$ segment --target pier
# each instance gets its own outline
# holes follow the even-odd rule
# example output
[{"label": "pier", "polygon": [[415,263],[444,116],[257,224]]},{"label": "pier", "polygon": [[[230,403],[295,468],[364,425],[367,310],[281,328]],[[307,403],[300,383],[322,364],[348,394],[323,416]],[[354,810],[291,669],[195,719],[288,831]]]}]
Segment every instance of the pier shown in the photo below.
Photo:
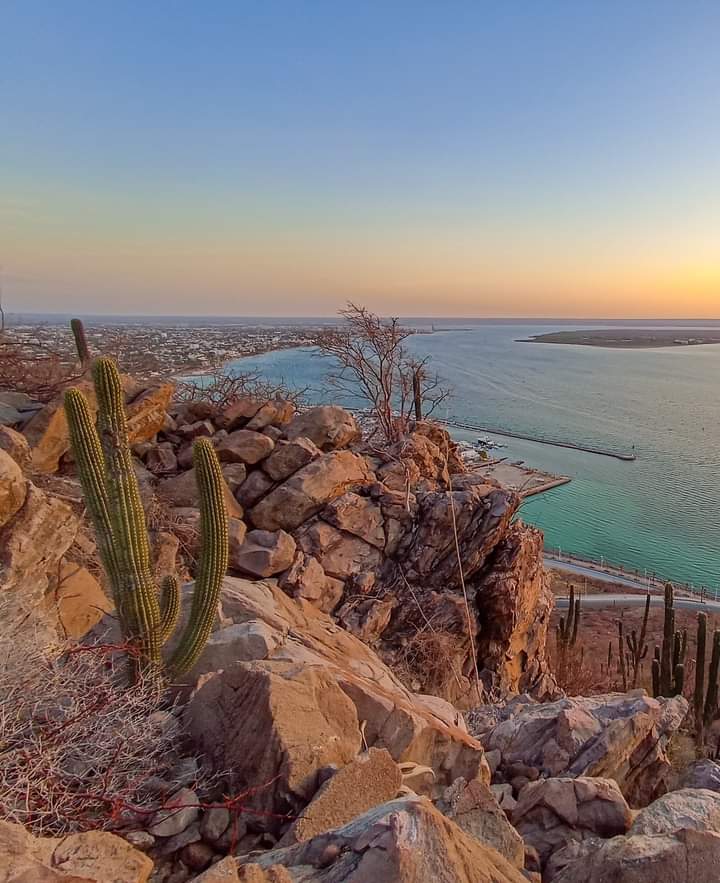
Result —
[{"label": "pier", "polygon": [[613,458],[622,461],[635,461],[637,456],[633,453],[625,453],[567,442],[537,437],[510,431],[485,427],[453,419],[438,419],[438,422],[448,426],[504,437],[515,438],[552,446],[575,450],[601,456]]}]

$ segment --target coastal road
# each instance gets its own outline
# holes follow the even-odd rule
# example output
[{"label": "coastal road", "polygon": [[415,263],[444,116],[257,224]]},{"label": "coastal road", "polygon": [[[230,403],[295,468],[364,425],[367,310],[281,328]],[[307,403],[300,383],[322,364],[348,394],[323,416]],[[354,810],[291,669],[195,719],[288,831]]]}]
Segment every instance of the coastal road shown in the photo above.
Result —
[{"label": "coastal road", "polygon": [[[639,589],[646,593],[648,586],[647,580],[641,580],[626,576],[604,571],[568,561],[561,562],[556,559],[546,555],[543,562],[547,568],[573,573],[577,575],[590,577],[599,581],[626,586],[630,588]],[[663,584],[650,585],[651,591],[663,592]]]},{"label": "coastal road", "polygon": [[[583,595],[581,599],[583,608],[645,607],[645,595],[599,593]],[[676,596],[674,600],[675,608],[709,612],[714,613],[720,613],[720,601],[695,599]],[[567,597],[562,596],[556,598],[556,606],[560,609],[567,609],[569,602]],[[659,596],[651,596],[651,607],[664,607],[664,598]]]}]

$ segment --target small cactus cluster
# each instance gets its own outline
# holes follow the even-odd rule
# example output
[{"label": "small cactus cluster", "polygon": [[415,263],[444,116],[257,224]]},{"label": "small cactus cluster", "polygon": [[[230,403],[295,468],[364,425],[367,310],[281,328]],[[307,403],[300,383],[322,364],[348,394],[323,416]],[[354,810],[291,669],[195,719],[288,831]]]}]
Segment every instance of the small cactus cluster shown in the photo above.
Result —
[{"label": "small cactus cluster", "polygon": [[[130,450],[122,386],[117,367],[111,359],[99,358],[92,369],[98,406],[97,427],[93,422],[88,401],[79,389],[69,389],[65,395],[65,406],[73,451],[88,511],[96,533],[99,554],[111,588],[124,640],[137,651],[145,668],[158,669],[162,666],[161,649],[175,630],[180,609],[179,586],[176,577],[165,578],[158,594],[152,571],[147,527]],[[223,481],[220,465],[211,442],[203,437],[194,443],[193,454],[200,501],[200,558],[189,620],[165,666],[169,677],[181,676],[194,665],[210,635],[228,559],[228,522],[223,493]]]},{"label": "small cactus cluster", "polygon": [[569,601],[567,618],[561,617],[556,629],[558,672],[558,680],[561,684],[565,683],[568,663],[577,643],[581,614],[581,605],[580,598],[575,597],[574,587],[570,586]]},{"label": "small cactus cluster", "polygon": [[680,631],[675,629],[674,590],[672,584],[668,583],[665,587],[664,600],[664,621],[662,647],[656,646],[652,663],[652,673],[653,695],[667,697],[682,694],[684,686],[685,664],[687,649],[687,630]]},{"label": "small cactus cluster", "polygon": [[75,342],[78,357],[81,367],[84,371],[91,365],[91,357],[88,345],[83,322],[77,318],[73,318],[70,323],[71,328]]},{"label": "small cactus cluster", "polygon": [[647,593],[642,623],[639,636],[635,629],[631,630],[630,634],[625,637],[627,648],[629,652],[629,665],[632,670],[631,688],[635,689],[637,685],[642,663],[647,656],[648,648],[646,641],[647,628],[650,608],[651,598],[650,593]]}]

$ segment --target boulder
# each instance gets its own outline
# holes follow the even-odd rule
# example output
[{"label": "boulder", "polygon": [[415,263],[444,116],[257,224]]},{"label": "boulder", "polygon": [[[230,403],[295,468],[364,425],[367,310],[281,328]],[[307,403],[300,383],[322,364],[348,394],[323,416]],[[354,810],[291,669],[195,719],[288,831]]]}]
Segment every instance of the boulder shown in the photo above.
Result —
[{"label": "boulder", "polygon": [[25,468],[29,466],[31,458],[30,447],[24,435],[8,426],[0,424],[0,449],[8,453],[20,467]]},{"label": "boulder", "polygon": [[271,454],[263,463],[262,468],[275,482],[284,480],[321,455],[321,451],[310,439],[299,437],[291,441],[279,441]]},{"label": "boulder", "polygon": [[241,429],[233,432],[220,440],[216,447],[217,456],[221,462],[238,462],[250,465],[255,464],[268,457],[274,448],[274,442],[266,435],[246,429]]},{"label": "boulder", "polygon": [[[49,576],[57,573],[58,564],[73,543],[80,523],[79,517],[66,502],[28,482],[26,499],[22,507],[11,521],[0,531],[0,590],[12,593],[13,619],[16,615],[22,617],[36,610],[42,602],[50,584]],[[10,618],[10,611],[6,610],[4,614]]]},{"label": "boulder", "polygon": [[305,554],[301,551],[297,551],[294,559],[289,569],[279,577],[279,586],[292,597],[304,599],[326,613],[331,613],[341,599],[344,587],[342,582],[327,575],[318,561],[313,557]]},{"label": "boulder", "polygon": [[105,594],[97,580],[85,567],[70,561],[64,561],[59,564],[59,579],[51,579],[52,590],[48,596],[48,600],[55,612],[57,617],[60,634],[73,639],[80,639],[90,631],[102,618],[107,613],[111,613],[115,607]]},{"label": "boulder", "polygon": [[163,442],[151,447],[145,458],[145,465],[150,472],[155,475],[164,475],[175,472],[178,467],[177,459],[172,444],[168,442]]},{"label": "boulder", "polygon": [[[236,860],[230,856],[226,856],[203,873],[193,879],[193,883],[239,883],[240,879],[238,873]],[[275,883],[282,883],[276,879]],[[249,880],[252,878],[245,878]]]},{"label": "boulder", "polygon": [[0,883],[147,883],[153,868],[153,861],[120,837],[107,832],[97,831],[65,835],[61,838],[47,838],[35,837],[19,825],[0,821]]},{"label": "boulder", "polygon": [[295,405],[290,401],[282,399],[273,399],[263,404],[248,422],[245,428],[249,430],[260,431],[268,427],[283,427],[292,420],[295,413]]},{"label": "boulder", "polygon": [[280,841],[279,846],[286,846],[311,839],[316,836],[343,825],[372,808],[395,798],[402,783],[400,769],[386,750],[371,748],[331,776],[321,787],[297,820],[291,826]]},{"label": "boulder", "polygon": [[690,764],[681,776],[679,783],[679,788],[683,789],[692,788],[697,788],[720,792],[720,764],[708,759],[701,759]]},{"label": "boulder", "polygon": [[264,578],[275,575],[288,569],[293,562],[297,544],[291,535],[282,530],[275,531],[251,530],[245,537],[241,544],[231,543],[229,564],[230,568],[259,578]]},{"label": "boulder", "polygon": [[521,791],[512,815],[513,823],[526,844],[538,851],[543,867],[552,854],[571,842],[600,837],[605,838],[625,834],[631,825],[631,812],[616,783],[610,779],[579,777],[577,779],[563,778],[540,779],[529,783]]},{"label": "boulder", "polygon": [[27,493],[27,482],[18,463],[4,450],[0,449],[0,528],[7,524],[23,506]]},{"label": "boulder", "polygon": [[335,682],[354,705],[358,719],[364,722],[365,744],[369,747],[386,748],[396,762],[409,761],[434,768],[439,791],[460,776],[469,781],[478,778],[487,783],[490,777],[480,744],[469,736],[462,719],[452,706],[440,699],[411,693],[366,645],[335,624],[331,618],[301,599],[291,600],[273,581],[255,582],[228,577],[224,582],[221,600],[223,622],[239,626],[225,645],[227,654],[223,659],[213,641],[229,631],[230,625],[222,629],[210,640],[214,651],[209,659],[203,653],[195,670],[186,678],[189,684],[204,672],[230,667],[236,659],[265,659],[285,662],[322,672]]},{"label": "boulder", "polygon": [[488,786],[478,781],[468,782],[459,777],[447,790],[436,806],[445,816],[453,821],[468,835],[480,842],[495,849],[517,868],[522,869],[524,865],[525,845],[521,836],[510,823]]},{"label": "boulder", "polygon": [[202,437],[212,437],[215,433],[215,428],[212,422],[208,419],[203,419],[188,424],[184,424],[177,427],[176,432],[182,439],[191,440]]},{"label": "boulder", "polygon": [[362,539],[367,543],[381,550],[385,549],[386,539],[383,524],[383,518],[382,511],[379,505],[371,500],[354,493],[347,493],[330,502],[321,513],[321,518],[338,529]]},{"label": "boulder", "polygon": [[245,803],[246,808],[259,814],[256,822],[276,831],[279,826],[278,814],[297,814],[317,791],[321,769],[333,763],[341,767],[351,762],[360,750],[361,738],[355,706],[339,687],[331,674],[321,668],[276,661],[231,663],[224,671],[211,674],[202,679],[186,710],[185,718],[188,731],[196,746],[218,771],[229,771],[231,789],[236,793],[253,788]]},{"label": "boulder", "polygon": [[687,788],[668,793],[660,797],[637,814],[630,830],[629,834],[667,834],[681,829],[710,830],[720,835],[720,796],[717,792],[703,789]]},{"label": "boulder", "polygon": [[272,490],[274,483],[262,470],[258,469],[249,473],[245,481],[236,489],[236,498],[245,510],[250,509]]},{"label": "boulder", "polygon": [[382,564],[383,555],[377,547],[366,542],[358,536],[341,531],[321,520],[316,520],[298,531],[296,535],[299,546],[306,555],[316,558],[326,573],[338,579],[345,580],[354,575],[377,571]]},{"label": "boulder", "polygon": [[522,763],[537,767],[544,776],[588,776],[615,779],[630,806],[644,806],[665,790],[665,782],[672,768],[665,749],[688,711],[688,702],[683,697],[649,698],[642,689],[623,694],[612,693],[588,697],[565,698],[554,702],[540,704],[525,696],[501,706],[482,706],[466,716],[470,731],[478,736],[487,750],[499,749],[504,765]]},{"label": "boulder", "polygon": [[227,463],[222,466],[222,472],[226,482],[232,493],[235,494],[238,489],[244,482],[247,476],[247,469],[243,463]]},{"label": "boulder", "polygon": [[[199,505],[199,495],[195,467],[177,475],[159,480],[156,490],[158,496],[173,507],[194,508]],[[224,494],[228,516],[232,518],[243,518],[243,510],[225,483],[224,488]]]},{"label": "boulder", "polygon": [[526,883],[524,875],[495,850],[480,843],[436,810],[429,801],[416,796],[402,798],[374,808],[339,828],[317,836],[306,842],[239,859],[239,879],[245,883],[389,883],[521,883]]},{"label": "boulder", "polygon": [[[23,431],[31,447],[31,460],[33,469],[40,473],[53,473],[58,470],[60,459],[70,450],[69,433],[63,405],[63,394],[60,394],[33,417]],[[126,396],[126,410],[128,418],[129,443],[134,444],[150,440],[162,429],[174,390],[174,384],[165,384],[143,390],[137,395],[137,382],[124,375],[122,381]],[[93,385],[90,381],[80,381],[76,385],[86,396],[93,416],[97,407]]]},{"label": "boulder", "polygon": [[249,514],[254,526],[268,530],[284,529],[290,531],[298,527],[319,511],[329,502],[352,488],[372,480],[372,475],[365,458],[349,451],[338,451],[326,454],[306,465],[254,506]]},{"label": "boulder", "polygon": [[589,841],[574,844],[556,853],[549,863],[543,879],[550,883],[660,883],[717,883],[720,860],[720,835],[714,832],[685,829],[670,834],[622,836],[603,841]]},{"label": "boulder", "polygon": [[221,426],[229,431],[232,431],[245,425],[259,410],[263,403],[257,398],[251,395],[241,395],[234,400],[231,404],[226,407],[222,414],[216,421],[220,427]]},{"label": "boulder", "polygon": [[345,603],[336,615],[342,626],[366,644],[374,644],[380,637],[388,625],[397,602],[392,598],[382,600],[375,598],[353,599]]},{"label": "boulder", "polygon": [[300,437],[308,438],[324,451],[331,451],[347,447],[361,437],[360,429],[354,417],[343,408],[335,405],[325,405],[312,408],[297,415],[285,429],[285,437],[291,441]]},{"label": "boulder", "polygon": [[183,832],[196,822],[200,814],[199,800],[195,791],[186,787],[179,790],[166,800],[162,809],[158,810],[149,820],[148,831],[152,836],[166,838],[173,837]]}]

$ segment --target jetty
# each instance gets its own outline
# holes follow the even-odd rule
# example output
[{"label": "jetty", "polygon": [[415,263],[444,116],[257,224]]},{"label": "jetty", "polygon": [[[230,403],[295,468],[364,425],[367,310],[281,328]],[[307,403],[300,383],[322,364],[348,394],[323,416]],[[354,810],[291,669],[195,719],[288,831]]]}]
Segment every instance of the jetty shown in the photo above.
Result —
[{"label": "jetty", "polygon": [[538,437],[511,431],[482,426],[455,419],[444,419],[438,418],[438,422],[447,426],[504,437],[515,438],[552,446],[570,449],[601,456],[613,458],[622,461],[635,461],[637,456],[633,453],[625,453],[574,443]]}]

